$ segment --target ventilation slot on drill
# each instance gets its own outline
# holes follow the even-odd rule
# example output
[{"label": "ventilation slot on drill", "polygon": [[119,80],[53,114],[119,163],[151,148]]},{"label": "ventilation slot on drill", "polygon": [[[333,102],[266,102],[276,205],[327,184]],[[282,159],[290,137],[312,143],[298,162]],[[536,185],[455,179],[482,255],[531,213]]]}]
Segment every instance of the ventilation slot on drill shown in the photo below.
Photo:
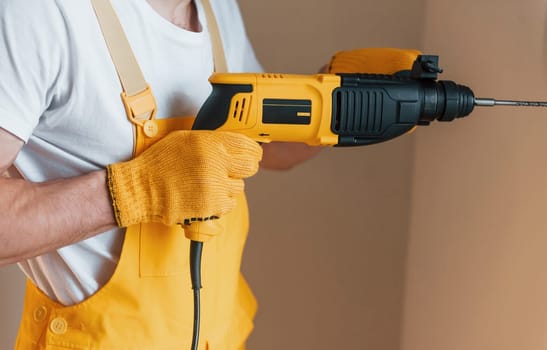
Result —
[{"label": "ventilation slot on drill", "polygon": [[232,106],[231,116],[234,122],[246,125],[248,123],[249,119],[250,98],[246,96],[239,97],[235,97]]},{"label": "ventilation slot on drill", "polygon": [[334,103],[334,117],[332,130],[339,135],[377,135],[382,132],[383,96],[382,92],[373,90],[365,91],[360,91],[356,89],[346,88],[340,88],[335,90]]}]

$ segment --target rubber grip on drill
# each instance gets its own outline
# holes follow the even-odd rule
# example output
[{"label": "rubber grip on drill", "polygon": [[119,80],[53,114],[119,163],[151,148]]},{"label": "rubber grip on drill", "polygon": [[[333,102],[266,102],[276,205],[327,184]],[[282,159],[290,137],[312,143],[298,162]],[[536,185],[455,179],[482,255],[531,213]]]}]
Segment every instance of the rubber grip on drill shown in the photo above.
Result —
[{"label": "rubber grip on drill", "polygon": [[185,236],[189,239],[193,241],[202,242],[206,242],[215,236],[219,235],[222,231],[221,221],[217,219],[210,220],[202,221],[198,222],[194,222],[190,224],[185,224],[181,225],[184,231]]}]

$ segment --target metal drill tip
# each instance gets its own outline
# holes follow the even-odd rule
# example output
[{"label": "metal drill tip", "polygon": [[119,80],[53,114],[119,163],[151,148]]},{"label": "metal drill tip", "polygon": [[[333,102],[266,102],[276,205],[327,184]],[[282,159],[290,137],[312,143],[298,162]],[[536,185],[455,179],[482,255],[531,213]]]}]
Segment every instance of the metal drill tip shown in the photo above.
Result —
[{"label": "metal drill tip", "polygon": [[499,105],[508,106],[514,106],[535,107],[547,107],[547,102],[541,101],[519,101],[501,100],[497,100],[489,98],[475,98],[475,106],[495,106]]}]

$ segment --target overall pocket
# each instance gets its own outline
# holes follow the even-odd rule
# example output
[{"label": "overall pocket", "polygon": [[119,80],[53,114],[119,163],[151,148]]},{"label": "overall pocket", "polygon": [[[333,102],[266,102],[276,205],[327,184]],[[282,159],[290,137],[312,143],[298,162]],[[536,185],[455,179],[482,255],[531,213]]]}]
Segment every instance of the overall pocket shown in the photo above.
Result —
[{"label": "overall pocket", "polygon": [[140,235],[139,272],[141,277],[158,277],[171,276],[186,273],[189,268],[188,254],[189,250],[189,240],[185,237],[183,229],[179,225],[171,226],[167,226],[160,224],[151,223],[149,224],[141,224],[140,231]]}]

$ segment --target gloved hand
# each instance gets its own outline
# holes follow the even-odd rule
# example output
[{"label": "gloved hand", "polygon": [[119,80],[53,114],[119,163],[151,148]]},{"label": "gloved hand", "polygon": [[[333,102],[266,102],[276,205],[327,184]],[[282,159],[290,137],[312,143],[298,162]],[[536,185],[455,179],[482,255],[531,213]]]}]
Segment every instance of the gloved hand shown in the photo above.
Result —
[{"label": "gloved hand", "polygon": [[328,66],[328,73],[363,73],[386,74],[392,74],[404,70],[410,70],[417,56],[421,54],[418,50],[399,49],[395,48],[363,48],[353,50],[337,52],[332,58]]},{"label": "gloved hand", "polygon": [[236,206],[235,196],[243,191],[244,186],[243,179],[256,174],[262,155],[262,149],[258,143],[243,135],[230,132],[216,131],[185,131],[172,132],[137,157],[127,162],[112,164],[107,167],[107,178],[117,224],[122,228],[137,223],[155,222],[171,225],[195,218],[208,218],[225,214]]}]

